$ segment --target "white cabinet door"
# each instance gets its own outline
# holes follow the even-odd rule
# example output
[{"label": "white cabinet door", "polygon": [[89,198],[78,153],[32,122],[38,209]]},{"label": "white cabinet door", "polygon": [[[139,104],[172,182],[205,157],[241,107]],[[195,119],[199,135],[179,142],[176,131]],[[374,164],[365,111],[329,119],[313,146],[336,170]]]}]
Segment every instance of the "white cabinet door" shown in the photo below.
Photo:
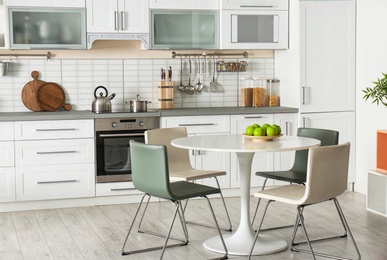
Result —
[{"label": "white cabinet door", "polygon": [[[258,115],[231,115],[231,134],[241,134],[245,133],[246,127],[255,123],[261,125],[265,123],[271,124],[275,121],[272,114],[262,114]],[[251,186],[254,187],[262,186],[264,179],[259,177],[255,176],[255,171],[268,171],[273,170],[273,155],[272,151],[267,153],[255,153],[253,160],[251,172]],[[235,188],[240,186],[239,166],[237,161],[236,154],[232,152],[231,157],[231,188]],[[271,186],[273,182],[269,182],[265,185]]]},{"label": "white cabinet door", "polygon": [[15,200],[15,168],[13,167],[3,167],[5,168],[0,168],[0,202],[14,202]]},{"label": "white cabinet door", "polygon": [[13,122],[0,122],[0,141],[5,141],[14,140],[14,127]]},{"label": "white cabinet door", "polygon": [[318,112],[341,111],[350,111],[355,109],[355,5],[355,1],[300,1],[300,21],[301,75],[301,112]]},{"label": "white cabinet door", "polygon": [[219,7],[219,0],[149,0],[149,8],[154,9],[181,9],[185,10],[189,9],[190,10],[194,9],[211,10],[217,10]]},{"label": "white cabinet door", "polygon": [[0,142],[0,167],[13,166],[15,165],[14,158],[14,141],[8,141],[6,142]]},{"label": "white cabinet door", "polygon": [[350,154],[349,173],[349,177],[348,182],[353,182],[356,180],[355,161],[356,156],[355,151],[355,112],[336,112],[334,113],[321,113],[305,114],[301,114],[301,120],[300,125],[303,127],[319,128],[326,129],[330,129],[339,131],[339,143],[344,143],[348,141],[351,143]]},{"label": "white cabinet door", "polygon": [[149,33],[149,20],[148,1],[136,0],[86,0],[87,12],[87,33]]}]

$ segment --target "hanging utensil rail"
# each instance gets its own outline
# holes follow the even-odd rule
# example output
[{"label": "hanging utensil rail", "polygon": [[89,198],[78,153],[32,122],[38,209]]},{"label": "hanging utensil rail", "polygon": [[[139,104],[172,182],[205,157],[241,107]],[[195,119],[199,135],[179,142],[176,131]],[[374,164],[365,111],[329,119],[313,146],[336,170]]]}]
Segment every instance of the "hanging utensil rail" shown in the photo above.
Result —
[{"label": "hanging utensil rail", "polygon": [[16,57],[18,56],[33,57],[31,56],[36,57],[46,57],[47,60],[51,60],[52,58],[52,53],[50,52],[46,52],[48,53],[38,54],[15,54],[11,53],[7,54],[0,54],[0,56]]},{"label": "hanging utensil rail", "polygon": [[172,58],[181,57],[202,57],[210,56],[215,57],[215,56],[219,57],[228,56],[243,56],[244,58],[248,58],[248,54],[245,50],[243,53],[213,53],[209,54],[204,51],[203,53],[179,53],[179,54],[174,51],[172,53]]}]

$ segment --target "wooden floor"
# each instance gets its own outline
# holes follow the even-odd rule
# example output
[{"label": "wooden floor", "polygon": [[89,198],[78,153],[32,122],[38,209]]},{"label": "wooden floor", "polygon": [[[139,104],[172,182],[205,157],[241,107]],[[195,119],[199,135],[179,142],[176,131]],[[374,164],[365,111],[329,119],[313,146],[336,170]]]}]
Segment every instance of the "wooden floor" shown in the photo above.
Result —
[{"label": "wooden floor", "polygon": [[[127,260],[138,259],[158,259],[161,251],[125,256],[120,256],[121,249],[128,227],[135,212],[137,204],[116,205],[16,212],[8,213],[0,213],[0,259],[123,259]],[[365,196],[354,192],[347,192],[338,198],[342,207],[356,240],[362,255],[362,259],[387,259],[386,243],[387,239],[387,218],[366,211]],[[208,259],[220,256],[204,249],[202,244],[205,239],[217,235],[216,230],[194,225],[189,225],[190,243],[186,246],[167,249],[164,259]],[[325,235],[331,232],[341,232],[341,226],[336,215],[332,203],[328,202],[305,209],[305,217],[312,237]],[[164,231],[170,220],[173,204],[169,202],[157,202],[150,205],[147,220],[144,224],[144,228],[156,228]],[[266,225],[292,223],[295,218],[295,207],[273,202],[269,209]],[[353,257],[355,253],[349,238],[317,244],[315,248],[317,250]],[[211,223],[207,202],[199,200],[190,202],[187,212],[187,220],[198,220]],[[162,243],[161,239],[135,232],[129,246],[139,248]],[[263,256],[256,256],[251,259],[310,259],[310,255],[292,252],[288,249],[280,253]],[[235,230],[239,221],[239,197],[226,199]],[[212,199],[220,224],[224,226],[225,222],[220,199]],[[291,228],[278,231],[266,231],[265,233],[280,237],[290,241]],[[181,236],[180,227],[176,225],[174,236]],[[229,256],[229,259],[247,259],[240,256]],[[252,208],[256,201],[253,197],[251,202]],[[310,225],[315,224],[320,228]]]}]

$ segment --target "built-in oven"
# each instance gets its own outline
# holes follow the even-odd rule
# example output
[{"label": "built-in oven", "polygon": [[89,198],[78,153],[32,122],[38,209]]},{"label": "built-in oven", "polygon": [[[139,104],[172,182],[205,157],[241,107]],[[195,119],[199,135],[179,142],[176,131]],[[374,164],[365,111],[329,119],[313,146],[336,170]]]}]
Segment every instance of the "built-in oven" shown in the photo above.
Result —
[{"label": "built-in oven", "polygon": [[96,179],[97,183],[131,181],[130,140],[144,143],[144,132],[149,129],[159,128],[159,116],[139,117],[133,116],[135,117],[115,118],[99,118],[95,119],[96,143],[96,152],[97,170]]}]

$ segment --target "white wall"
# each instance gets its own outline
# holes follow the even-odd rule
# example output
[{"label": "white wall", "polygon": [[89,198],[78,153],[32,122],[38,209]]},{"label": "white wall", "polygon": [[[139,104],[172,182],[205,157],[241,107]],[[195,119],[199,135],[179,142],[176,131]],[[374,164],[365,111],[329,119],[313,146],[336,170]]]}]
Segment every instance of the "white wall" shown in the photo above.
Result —
[{"label": "white wall", "polygon": [[368,86],[372,86],[371,82],[382,76],[381,72],[387,72],[387,35],[386,31],[387,21],[387,17],[385,13],[387,9],[387,1],[383,0],[357,0],[357,50],[356,87],[357,91],[356,104],[356,136],[357,150],[356,167],[357,168],[355,190],[365,194],[367,190],[367,170],[375,168],[376,162],[376,130],[381,129],[387,129],[387,108],[382,105],[377,106],[368,101],[366,102],[362,99],[363,95],[361,90]]}]

